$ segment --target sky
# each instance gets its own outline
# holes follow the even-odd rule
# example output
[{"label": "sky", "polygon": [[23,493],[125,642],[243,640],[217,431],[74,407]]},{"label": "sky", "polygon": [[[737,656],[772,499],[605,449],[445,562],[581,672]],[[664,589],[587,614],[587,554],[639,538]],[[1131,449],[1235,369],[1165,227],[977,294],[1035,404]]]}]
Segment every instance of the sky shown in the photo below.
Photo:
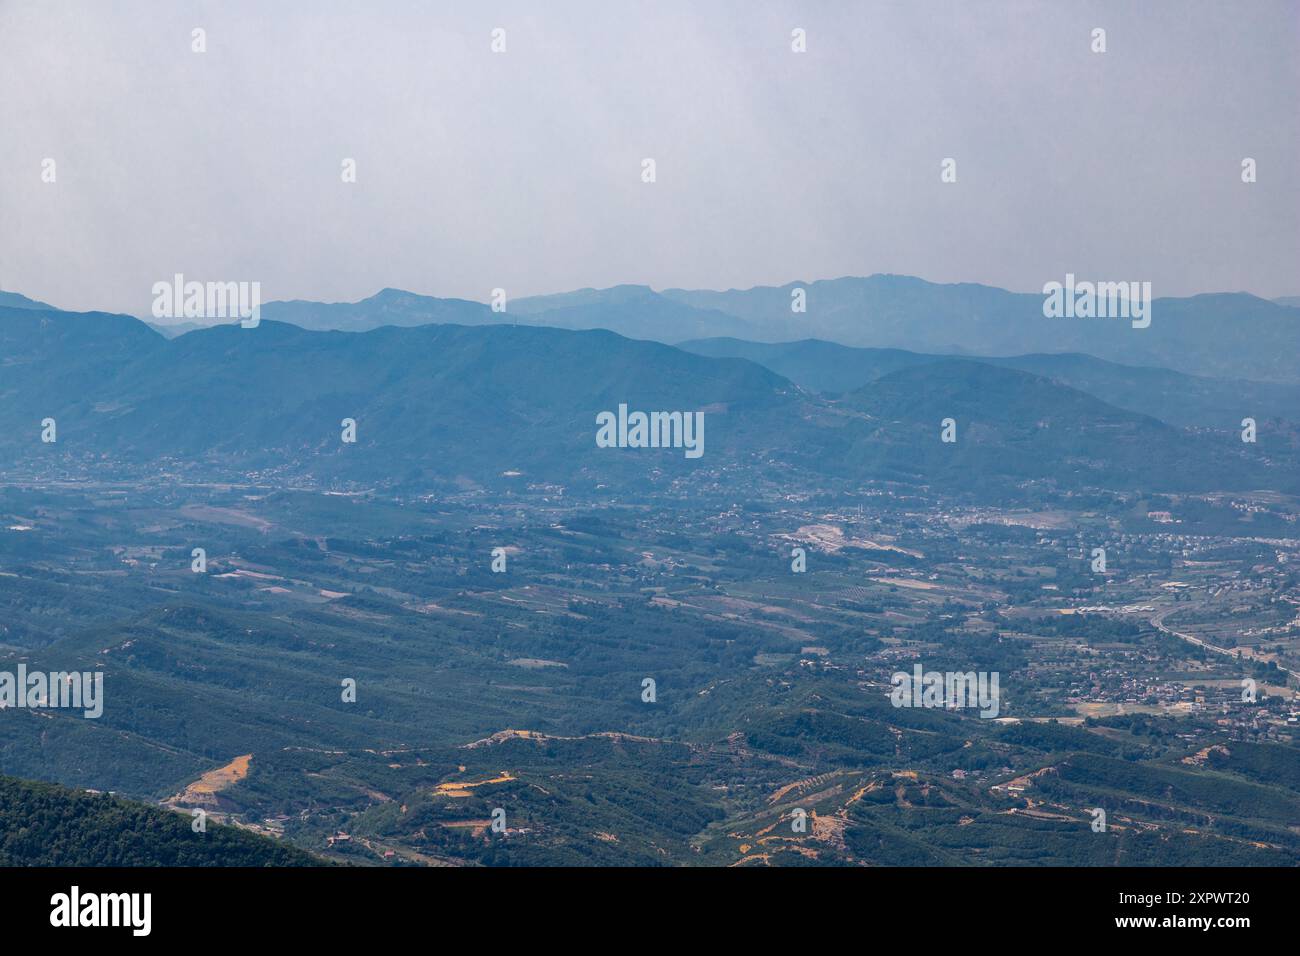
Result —
[{"label": "sky", "polygon": [[[1150,280],[1155,297],[1225,290],[1300,296],[1300,5],[1293,2],[992,3],[535,2],[80,2],[0,0],[0,286],[68,309],[149,313],[154,283],[180,273],[192,281],[260,281],[263,299],[359,300],[385,287],[486,301],[497,287],[512,297],[618,284],[724,289],[885,272],[1035,291],[1067,274],[1108,281]],[[1241,182],[1243,158],[1257,161],[1257,182]],[[941,182],[943,159],[956,159],[956,182]],[[792,30],[806,30],[806,53],[792,51]],[[1093,29],[1106,30],[1106,53],[1093,52]],[[655,159],[655,183],[642,182],[643,159]],[[491,50],[493,29],[505,30],[505,53]],[[356,160],[356,182],[343,182],[343,160]],[[205,30],[206,52],[193,52],[193,29]]]}]

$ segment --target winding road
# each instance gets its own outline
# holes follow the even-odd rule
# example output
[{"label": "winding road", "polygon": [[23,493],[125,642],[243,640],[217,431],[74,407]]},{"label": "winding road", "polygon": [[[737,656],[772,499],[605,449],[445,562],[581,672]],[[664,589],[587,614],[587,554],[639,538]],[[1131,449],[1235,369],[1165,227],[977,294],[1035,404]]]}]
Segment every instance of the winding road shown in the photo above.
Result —
[{"label": "winding road", "polygon": [[[1162,632],[1171,635],[1215,653],[1234,658],[1239,656],[1256,663],[1270,663],[1260,658],[1255,656],[1247,648],[1227,649],[1211,644],[1201,639],[1186,633],[1174,630],[1164,625],[1164,619],[1171,614],[1183,608],[1171,607],[1158,612],[1150,618],[1150,623]],[[1295,672],[1273,661],[1280,671],[1292,678],[1298,677]]]}]

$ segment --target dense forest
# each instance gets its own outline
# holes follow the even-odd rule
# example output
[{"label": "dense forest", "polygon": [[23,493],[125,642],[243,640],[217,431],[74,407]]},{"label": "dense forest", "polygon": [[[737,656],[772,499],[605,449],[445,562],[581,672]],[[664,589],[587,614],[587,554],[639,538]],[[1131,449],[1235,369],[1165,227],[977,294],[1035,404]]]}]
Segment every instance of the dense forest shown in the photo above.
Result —
[{"label": "dense forest", "polygon": [[314,866],[322,861],[298,849],[239,829],[208,822],[204,832],[194,832],[190,816],[103,794],[83,792],[51,784],[0,776],[0,866]]}]

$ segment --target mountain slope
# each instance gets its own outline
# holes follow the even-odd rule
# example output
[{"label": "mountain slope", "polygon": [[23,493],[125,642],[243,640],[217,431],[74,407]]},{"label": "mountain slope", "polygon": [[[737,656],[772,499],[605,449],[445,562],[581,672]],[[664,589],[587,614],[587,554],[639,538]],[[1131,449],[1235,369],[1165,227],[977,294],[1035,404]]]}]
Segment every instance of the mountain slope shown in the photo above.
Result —
[{"label": "mountain slope", "polygon": [[482,324],[500,321],[501,317],[484,304],[460,299],[423,296],[388,287],[373,296],[354,303],[324,303],[300,300],[266,302],[261,308],[262,319],[288,323],[310,330],[366,331],[388,325],[399,326],[413,326],[437,323]]},{"label": "mountain slope", "polygon": [[52,310],[54,307],[47,304],[16,293],[0,290],[0,308],[14,308],[40,310]]},{"label": "mountain slope", "polygon": [[[41,418],[77,411],[87,415],[98,399],[113,401],[99,391],[119,370],[140,357],[165,348],[165,338],[131,316],[102,313],[74,313],[0,307],[0,403],[23,436],[36,435]],[[99,399],[89,397],[99,392]]]},{"label": "mountain slope", "polygon": [[236,828],[208,822],[205,832],[194,833],[190,816],[102,794],[94,794],[45,783],[0,776],[0,866],[316,866],[323,862],[296,848]]},{"label": "mountain slope", "polygon": [[[1031,477],[1067,486],[1113,482],[1168,488],[1288,488],[1295,485],[1294,450],[1281,443],[1243,447],[1233,432],[1187,434],[1036,375],[977,361],[916,362],[912,356],[886,355],[884,363],[904,365],[838,401],[821,398],[745,358],[711,358],[606,332],[505,325],[385,327],[363,333],[313,332],[267,320],[253,330],[231,325],[197,331],[169,341],[129,317],[8,311],[0,325],[8,358],[0,412],[0,446],[20,468],[106,455],[111,460],[284,476],[395,485],[443,482],[494,484],[520,472],[526,480],[647,489],[688,477],[718,482],[726,471],[753,481],[860,480],[887,477],[964,486],[952,463],[978,469],[968,486]],[[683,448],[598,448],[595,417],[622,404],[634,411],[703,412],[706,424],[704,457],[687,459]],[[962,429],[958,449],[938,445],[938,422],[957,417]],[[39,442],[39,423],[48,416],[58,419],[58,444]],[[356,420],[356,443],[341,441],[343,419]]]},{"label": "mountain slope", "polygon": [[[1029,372],[1081,390],[1120,408],[1152,416],[1178,426],[1227,429],[1237,428],[1242,418],[1297,420],[1300,416],[1300,386],[1192,376],[1166,369],[1123,365],[1076,353],[1039,354],[1010,357],[979,357],[979,361]],[[773,344],[720,338],[684,342],[678,347],[700,355],[744,358],[761,364],[803,386],[828,393],[853,391],[895,370],[932,362],[946,358],[903,350],[855,348],[818,340]]]},{"label": "mountain slope", "polygon": [[[662,295],[700,309],[715,309],[751,323],[759,333],[748,337],[769,342],[815,337],[853,346],[902,349],[943,354],[1002,355],[1035,352],[1080,352],[1125,364],[1161,366],[1192,374],[1300,384],[1294,356],[1300,352],[1300,312],[1244,293],[1217,293],[1184,298],[1155,298],[1150,327],[1136,330],[1127,319],[1045,318],[1041,293],[1016,293],[977,284],[934,284],[910,276],[872,275],[722,292],[670,289]],[[799,287],[806,290],[806,313],[791,313],[791,292]],[[730,334],[701,332],[695,339]]]},{"label": "mountain slope", "polygon": [[631,338],[648,339],[669,344],[698,335],[701,327],[718,330],[715,334],[745,335],[754,331],[750,323],[716,310],[699,308],[672,299],[655,292],[646,286],[625,285],[603,290],[585,289],[563,294],[524,298],[510,304],[510,312],[533,324],[573,329],[605,328]]},{"label": "mountain slope", "polygon": [[[1041,293],[1018,293],[973,283],[935,284],[910,276],[874,275],[726,291],[669,289],[658,293],[646,286],[626,285],[510,300],[505,313],[495,313],[485,303],[429,297],[389,288],[356,303],[269,302],[262,306],[262,318],[316,330],[364,331],[388,325],[411,326],[434,323],[481,324],[531,324],[573,329],[608,329],[629,337],[668,343],[724,336],[775,343],[811,337],[859,347],[890,348],[937,354],[993,356],[1032,353],[1084,353],[1127,365],[1164,367],[1195,375],[1300,385],[1300,372],[1292,359],[1300,349],[1300,310],[1243,293],[1214,293],[1185,298],[1157,298],[1151,305],[1151,326],[1135,329],[1128,318],[1044,318]],[[806,311],[792,312],[792,292],[806,292]]]},{"label": "mountain slope", "polygon": [[[1185,434],[1151,417],[1124,411],[1086,394],[1041,377],[972,360],[955,359],[900,369],[845,397],[843,405],[864,415],[836,438],[834,457],[866,472],[898,480],[931,483],[965,491],[990,492],[1023,482],[1048,480],[1065,487],[1147,488],[1173,481],[1204,490],[1226,486],[1246,471],[1264,477],[1250,453],[1226,441]],[[941,421],[950,418],[956,422],[956,442],[941,442]],[[1294,485],[1284,472],[1270,477]]]},{"label": "mountain slope", "polygon": [[584,289],[566,293],[508,300],[506,312],[494,312],[485,304],[458,299],[435,298],[389,288],[356,303],[324,303],[300,300],[267,302],[262,308],[262,318],[312,330],[365,331],[387,326],[412,326],[430,324],[525,324],[577,330],[606,329],[628,337],[670,343],[699,335],[701,329],[715,330],[715,334],[749,335],[753,330],[749,323],[715,310],[701,309],[667,298],[645,286],[623,285],[607,289]]},{"label": "mountain slope", "polygon": [[[428,325],[412,328],[385,327],[364,333],[312,332],[265,320],[255,330],[223,325],[167,341],[140,326],[150,347],[101,351],[114,357],[115,369],[100,368],[89,387],[42,393],[40,402],[18,393],[3,412],[32,423],[47,415],[58,419],[61,446],[134,458],[230,456],[243,468],[288,467],[296,472],[344,475],[360,480],[393,479],[424,474],[487,480],[509,470],[578,481],[588,469],[601,476],[636,476],[657,468],[677,473],[695,466],[680,449],[597,449],[596,415],[626,402],[632,410],[710,410],[710,423],[726,422],[705,435],[709,456],[747,456],[764,447],[764,431],[797,428],[801,396],[792,384],[753,363],[696,357],[657,343],[632,341],[604,331],[573,332],[535,327]],[[35,340],[26,350],[50,349],[32,369],[69,363],[75,371],[51,375],[60,382],[80,374],[84,364],[49,335],[29,328]],[[355,446],[339,440],[344,417],[359,423]],[[21,434],[15,444],[30,456],[40,452]]]},{"label": "mountain slope", "polygon": [[817,339],[806,339],[794,342],[776,343],[756,342],[724,337],[684,341],[677,346],[683,350],[705,356],[743,358],[760,364],[807,388],[830,394],[854,391],[890,372],[935,361],[945,357],[895,349],[856,348]]}]

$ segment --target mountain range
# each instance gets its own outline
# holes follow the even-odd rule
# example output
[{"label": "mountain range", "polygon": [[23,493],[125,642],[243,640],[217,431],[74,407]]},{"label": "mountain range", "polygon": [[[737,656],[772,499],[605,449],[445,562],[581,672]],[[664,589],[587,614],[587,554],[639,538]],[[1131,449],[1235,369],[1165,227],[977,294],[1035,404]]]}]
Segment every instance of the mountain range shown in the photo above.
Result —
[{"label": "mountain range", "polygon": [[[387,325],[408,326],[436,323],[475,325],[503,322],[575,329],[604,328],[628,337],[670,343],[726,336],[768,344],[815,338],[855,347],[890,348],[938,354],[990,357],[1036,353],[1081,353],[1122,364],[1167,368],[1192,375],[1300,385],[1300,371],[1293,359],[1300,350],[1300,309],[1290,297],[1271,301],[1242,292],[1153,299],[1149,328],[1134,328],[1126,318],[1045,318],[1041,293],[1018,293],[973,283],[939,284],[908,276],[878,274],[725,291],[669,289],[657,292],[646,286],[628,285],[506,300],[504,313],[477,301],[427,296],[390,288],[355,303],[269,302],[262,306],[262,318],[316,330],[364,331]],[[168,336],[192,328],[191,323],[157,327]],[[792,311],[793,296],[802,290],[805,312]]]},{"label": "mountain range", "polygon": [[[1216,293],[1183,298],[1156,298],[1151,304],[1151,326],[1137,329],[1126,319],[1044,317],[1042,294],[1013,292],[977,284],[935,284],[909,276],[873,275],[723,292],[665,290],[664,296],[695,307],[715,309],[751,323],[752,333],[742,337],[766,343],[816,337],[845,345],[986,356],[1049,352],[1078,352],[1125,364],[1170,368],[1190,374],[1293,383],[1300,382],[1294,357],[1300,344],[1300,310],[1243,293]],[[807,313],[791,314],[792,292],[805,289]]]},{"label": "mountain range", "polygon": [[[1077,353],[1040,353],[1008,357],[980,357],[978,361],[1029,372],[1096,396],[1121,408],[1152,416],[1180,427],[1237,428],[1243,417],[1300,421],[1300,386],[1188,375],[1168,369],[1124,365]],[[756,362],[806,388],[831,393],[852,392],[896,370],[928,364],[950,357],[893,349],[854,348],[816,339],[785,343],[762,343],[726,338],[682,342],[678,347],[700,355],[742,358]]]},{"label": "mountain range", "polygon": [[0,308],[10,308],[44,310],[51,310],[55,308],[47,304],[30,298],[17,293],[0,290]]},{"label": "mountain range", "polygon": [[[1004,491],[1028,480],[1066,488],[1096,485],[1184,490],[1289,488],[1297,484],[1295,430],[1267,432],[1258,445],[1242,445],[1230,415],[1184,430],[1143,411],[1126,409],[1044,374],[974,360],[887,354],[865,360],[866,385],[839,396],[822,395],[745,356],[703,355],[606,331],[506,325],[391,325],[360,333],[313,331],[265,319],[254,329],[220,325],[169,340],[128,316],[1,308],[0,450],[19,468],[105,457],[125,462],[216,465],[238,473],[271,471],[293,477],[404,486],[433,482],[489,486],[515,480],[635,488],[687,479],[720,483],[727,474],[788,485],[799,477],[851,483],[879,478]],[[636,411],[704,411],[707,453],[694,461],[677,448],[596,448],[596,416],[623,404]],[[956,444],[940,442],[940,421],[951,416],[959,424]],[[57,443],[38,440],[45,418],[57,420]],[[357,422],[357,442],[341,442],[343,419]]]}]

